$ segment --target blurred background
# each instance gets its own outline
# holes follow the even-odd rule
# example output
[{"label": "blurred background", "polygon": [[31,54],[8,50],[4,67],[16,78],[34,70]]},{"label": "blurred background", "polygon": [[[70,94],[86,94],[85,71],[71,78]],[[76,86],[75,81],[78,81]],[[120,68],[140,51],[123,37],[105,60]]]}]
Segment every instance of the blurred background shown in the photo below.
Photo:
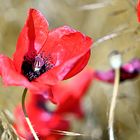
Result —
[{"label": "blurred background", "polygon": [[[49,27],[50,29],[58,27],[64,25],[68,25],[80,31],[93,38],[94,42],[92,50],[92,54],[90,59],[89,66],[95,70],[102,70],[104,71],[110,69],[108,58],[109,53],[113,50],[117,50],[121,51],[126,49],[130,47],[138,47],[134,49],[125,53],[123,57],[123,64],[133,58],[140,56],[140,26],[138,23],[136,15],[136,0],[67,0],[19,0],[21,1],[13,0],[0,0],[0,52],[11,57],[15,49],[17,39],[21,29],[23,26],[27,16],[27,12],[30,7],[38,9],[45,15],[49,22]],[[84,99],[83,103],[83,107],[86,113],[85,119],[81,121],[73,120],[71,131],[76,132],[83,133],[89,135],[89,137],[72,137],[68,136],[63,139],[66,140],[96,140],[100,139],[104,140],[108,140],[107,133],[107,126],[109,105],[112,93],[113,87],[111,84],[109,84],[97,81],[93,81],[93,83],[88,93]],[[140,78],[136,78],[135,80],[130,80],[125,82],[120,85],[119,94],[115,115],[115,126],[116,130],[115,133],[118,140],[138,140],[140,137]],[[0,84],[0,110],[9,110],[11,113],[15,107],[21,101],[21,94],[24,88],[18,87],[6,87]],[[107,36],[107,40],[104,39],[104,36]]]}]

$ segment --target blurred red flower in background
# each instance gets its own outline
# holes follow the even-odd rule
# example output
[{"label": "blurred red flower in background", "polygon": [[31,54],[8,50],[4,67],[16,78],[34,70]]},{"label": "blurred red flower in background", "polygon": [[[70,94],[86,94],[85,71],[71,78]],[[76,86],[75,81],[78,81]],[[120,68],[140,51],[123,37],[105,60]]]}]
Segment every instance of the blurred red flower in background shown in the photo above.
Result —
[{"label": "blurred red flower in background", "polygon": [[[40,140],[52,140],[52,137],[57,140],[63,136],[59,135],[52,133],[53,131],[51,130],[68,130],[70,127],[70,122],[67,120],[62,116],[50,110],[47,107],[46,103],[51,101],[47,100],[45,100],[42,95],[36,94],[38,95],[32,95],[34,96],[30,97],[30,101],[27,102],[27,112],[30,120],[31,120],[33,127],[35,130]],[[18,106],[15,111],[15,123],[14,125],[19,136],[24,138],[27,140],[32,140],[34,139],[26,122],[21,106]],[[50,137],[51,139],[48,138]]]},{"label": "blurred red flower in background", "polygon": [[30,9],[29,12],[28,17],[24,26],[19,36],[17,43],[16,50],[13,57],[13,60],[4,55],[0,55],[0,75],[2,76],[3,82],[7,85],[16,85],[23,86],[30,89],[34,89],[38,87],[42,89],[47,85],[51,85],[55,84],[59,80],[67,79],[73,76],[79,72],[84,68],[88,61],[90,56],[90,47],[92,43],[92,39],[77,31],[67,26],[60,27],[51,31],[48,30],[48,23],[44,16],[38,11],[34,9]]},{"label": "blurred red flower in background", "polygon": [[[137,77],[138,75],[139,77],[140,71],[140,59],[136,58],[134,59],[133,59],[129,62],[123,65],[122,66],[120,69],[120,82],[124,82],[122,81],[133,79]],[[110,83],[114,83],[115,75],[115,74],[114,70],[110,70],[105,72],[99,71],[95,71],[95,75],[96,79],[97,79],[104,82]]]},{"label": "blurred red flower in background", "polygon": [[[93,71],[89,70],[87,70],[80,73],[72,79],[67,83],[62,83],[52,87],[52,90],[54,94],[54,99],[56,103],[56,109],[54,110],[50,109],[49,105],[48,105],[50,102],[47,97],[46,94],[40,94],[42,95],[36,94],[31,94],[28,99],[26,103],[26,107],[28,116],[32,123],[34,128],[41,140],[57,140],[63,136],[55,134],[51,133],[56,131],[54,130],[68,130],[70,127],[70,120],[66,119],[67,116],[68,118],[68,114],[74,114],[79,117],[81,118],[85,115],[84,114],[82,110],[81,103],[82,98],[87,92],[89,88],[93,78]],[[16,129],[18,134],[28,140],[32,140],[32,135],[25,120],[23,112],[21,107],[17,107],[15,111],[15,127]]]},{"label": "blurred red flower in background", "polygon": [[140,23],[140,0],[138,0],[137,3],[137,14],[138,20]]},{"label": "blurred red flower in background", "polygon": [[93,70],[88,69],[84,70],[80,73],[75,76],[67,83],[62,82],[52,87],[53,99],[58,105],[58,108],[56,112],[61,113],[67,113],[69,112],[74,113],[79,117],[83,117],[84,114],[82,109],[81,106],[81,99],[87,92],[87,91],[89,88],[94,77],[94,73]]}]

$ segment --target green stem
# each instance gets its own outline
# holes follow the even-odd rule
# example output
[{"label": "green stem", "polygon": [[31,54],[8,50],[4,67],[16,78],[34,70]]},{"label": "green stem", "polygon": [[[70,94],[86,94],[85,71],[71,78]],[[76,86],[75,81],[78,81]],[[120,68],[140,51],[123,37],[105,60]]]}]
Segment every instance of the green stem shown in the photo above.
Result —
[{"label": "green stem", "polygon": [[39,139],[34,129],[33,128],[33,127],[30,120],[26,111],[25,102],[27,92],[27,88],[25,88],[22,95],[22,107],[26,121],[30,129],[31,133],[32,133],[34,138],[36,139],[34,140],[39,140]]}]

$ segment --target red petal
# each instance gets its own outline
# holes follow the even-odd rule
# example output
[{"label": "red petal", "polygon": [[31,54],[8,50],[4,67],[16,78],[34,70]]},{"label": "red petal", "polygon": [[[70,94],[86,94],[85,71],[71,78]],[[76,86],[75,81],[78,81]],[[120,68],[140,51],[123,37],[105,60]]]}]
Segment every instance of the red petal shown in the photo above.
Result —
[{"label": "red petal", "polygon": [[[26,109],[27,109],[27,113],[33,125],[35,130],[38,134],[40,136],[46,137],[51,134],[51,130],[68,130],[69,126],[69,122],[62,117],[64,116],[59,115],[55,115],[55,113],[51,113],[44,109],[40,107],[39,108],[38,101],[43,101],[42,99],[38,98],[36,98],[37,97],[40,97],[35,95],[34,96],[30,96],[29,100],[27,100]],[[25,119],[21,106],[18,106],[15,111],[15,116],[17,119],[15,120],[15,124],[18,134],[26,138],[29,138],[27,137],[31,136],[31,132],[30,132],[27,124],[25,120]],[[36,97],[33,100],[32,97],[34,97]]]},{"label": "red petal", "polygon": [[66,33],[62,35],[63,34],[58,33],[57,35],[55,34],[49,34],[48,39],[46,43],[43,48],[43,50],[46,54],[51,55],[52,59],[54,60],[55,66],[57,66],[69,59],[81,54],[82,53],[88,50],[89,50],[90,47],[92,43],[92,40],[88,37],[87,37],[83,34],[79,32],[75,32],[69,33],[66,31]]},{"label": "red petal", "polygon": [[92,40],[79,32],[74,32],[76,33],[71,33],[62,37],[62,38],[55,42],[56,41],[54,39],[55,45],[53,46],[48,40],[46,44],[48,47],[46,52],[49,52],[47,53],[52,55],[50,56],[55,60],[55,64],[54,68],[45,73],[38,78],[37,81],[43,82],[47,84],[54,84],[56,81],[66,79],[71,77],[79,72],[84,68],[87,63],[89,59],[90,53],[90,47],[92,43]]},{"label": "red petal", "polygon": [[[140,69],[140,59],[136,58],[134,59],[133,59],[129,62],[125,64],[122,65],[120,69],[120,82],[122,82],[126,80],[130,80],[136,78],[138,75],[139,77]],[[115,73],[113,69],[111,69],[111,70],[103,72],[104,71],[96,71],[95,74],[95,78],[99,80],[104,82],[111,83],[113,84],[114,82],[115,77]]]},{"label": "red petal", "polygon": [[140,23],[140,0],[138,0],[137,5],[137,12],[138,20]]},{"label": "red petal", "polygon": [[21,67],[23,59],[26,53],[30,56],[38,52],[45,42],[47,38],[48,32],[48,23],[44,16],[38,11],[34,9],[30,9],[29,12],[28,17],[24,26],[20,34],[17,42],[16,51],[14,55],[14,63],[15,61],[16,68],[19,72],[21,71]]},{"label": "red petal", "polygon": [[58,108],[57,112],[60,113],[73,113],[77,114],[78,117],[82,117],[83,116],[83,112],[81,106],[80,107],[80,102],[82,98],[87,92],[93,79],[94,74],[93,70],[85,70],[83,71],[74,77],[67,83],[63,83],[56,85],[52,87],[52,91],[54,99],[53,100],[59,105]]},{"label": "red petal", "polygon": [[79,59],[71,70],[64,78],[65,79],[66,79],[70,78],[78,73],[83,70],[83,69],[87,64],[90,57],[90,51],[89,51]]},{"label": "red petal", "polygon": [[90,86],[92,81],[93,81],[94,77],[94,71],[90,69],[84,69],[84,70],[72,78],[72,79],[69,84],[69,87],[73,87],[75,90],[75,92],[78,93],[74,95],[78,97],[78,98],[82,97],[86,93]]},{"label": "red petal", "polygon": [[2,77],[4,84],[9,85],[16,85],[20,86],[31,87],[31,86],[27,79],[16,71],[13,61],[9,58],[5,56],[1,55],[0,56],[0,73]]},{"label": "red petal", "polygon": [[77,31],[68,26],[63,26],[55,29],[54,29],[51,31],[49,33],[46,44],[43,44],[45,45],[41,48],[40,53],[42,51],[48,53],[48,51],[51,52],[53,51],[55,45],[64,35],[68,35],[68,34],[76,32]]}]

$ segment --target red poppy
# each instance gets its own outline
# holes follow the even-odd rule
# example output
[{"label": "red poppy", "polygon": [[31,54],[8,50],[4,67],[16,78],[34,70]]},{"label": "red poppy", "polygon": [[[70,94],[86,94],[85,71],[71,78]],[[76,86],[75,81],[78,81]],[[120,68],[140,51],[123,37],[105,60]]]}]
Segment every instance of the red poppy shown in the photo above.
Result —
[{"label": "red poppy", "polygon": [[[30,97],[26,105],[27,112],[29,117],[36,132],[39,137],[40,140],[50,140],[55,139],[53,140],[58,140],[63,136],[55,134],[55,131],[52,130],[61,130],[65,131],[69,129],[70,128],[70,124],[68,120],[66,120],[63,116],[52,111],[47,107],[46,103],[50,102],[50,101],[46,99],[41,95],[37,94],[35,95]],[[14,125],[17,132],[19,136],[24,138],[27,140],[33,140],[33,137],[27,124],[22,110],[21,106],[18,106],[15,111],[15,123]]]},{"label": "red poppy", "polygon": [[137,14],[138,20],[140,23],[140,0],[138,0],[137,3]]},{"label": "red poppy", "polygon": [[[40,94],[42,95],[36,94],[31,94],[28,99],[27,102],[26,107],[28,115],[33,125],[35,130],[42,140],[46,139],[47,137],[47,140],[52,140],[52,138],[56,139],[61,138],[60,135],[54,135],[56,129],[57,130],[68,130],[69,128],[70,123],[69,121],[65,119],[66,115],[71,114],[75,114],[79,117],[83,117],[83,113],[81,105],[81,101],[82,97],[86,94],[89,87],[93,78],[93,71],[87,70],[88,71],[83,71],[74,77],[73,78],[69,83],[64,84],[62,83],[56,86],[52,87],[52,91],[54,92],[54,99],[56,102],[56,108],[55,110],[51,110],[48,105],[49,101],[47,96],[46,95],[48,94]],[[27,138],[31,137],[31,134],[26,123],[21,107],[17,107],[15,112],[15,116],[16,120],[15,121],[15,126],[17,131],[20,136],[24,137],[28,140]]]},{"label": "red poppy", "polygon": [[[138,58],[134,59],[127,63],[122,66],[120,70],[120,82],[124,82],[123,81],[136,78],[138,75],[139,77],[140,71],[140,59],[136,59]],[[96,71],[95,73],[95,77],[99,80],[109,83],[114,83],[114,80],[115,74],[114,70],[110,70],[105,72],[100,71]]]},{"label": "red poppy", "polygon": [[57,108],[56,112],[65,114],[66,113],[74,113],[79,117],[83,117],[84,114],[81,106],[81,102],[82,98],[87,92],[90,86],[93,79],[94,74],[93,70],[83,70],[82,72],[75,76],[67,83],[62,83],[62,82],[57,85],[56,85],[52,87],[53,97],[54,97],[53,99],[58,105],[58,110]]},{"label": "red poppy", "polygon": [[59,80],[61,80],[69,78],[73,76],[79,72],[84,68],[88,61],[90,56],[90,47],[92,43],[92,39],[77,31],[67,26],[60,27],[50,31],[48,29],[48,23],[44,16],[38,11],[34,9],[30,9],[29,12],[28,17],[24,26],[19,36],[17,43],[16,50],[13,56],[13,59],[11,59],[6,56],[0,54],[0,75],[2,76],[3,82],[7,85],[18,85],[33,89],[40,86],[41,89],[43,85],[51,85],[55,84]]}]

